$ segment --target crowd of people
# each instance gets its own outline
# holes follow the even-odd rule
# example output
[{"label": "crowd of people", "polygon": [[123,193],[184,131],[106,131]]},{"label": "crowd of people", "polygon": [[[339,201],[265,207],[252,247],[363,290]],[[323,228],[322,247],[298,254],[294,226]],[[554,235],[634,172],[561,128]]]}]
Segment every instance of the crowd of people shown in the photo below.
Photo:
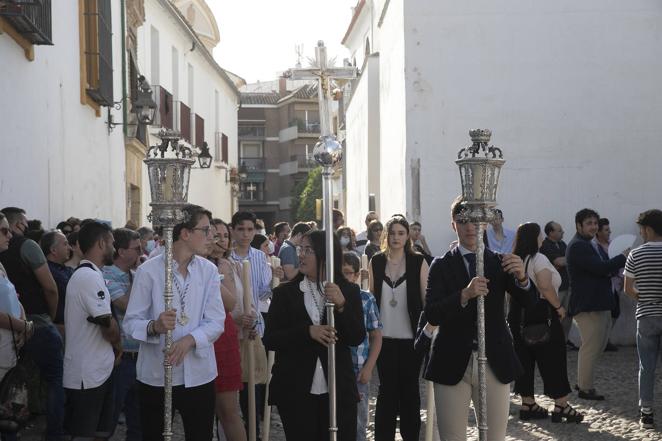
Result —
[{"label": "crowd of people", "polygon": [[[662,210],[647,210],[636,219],[644,245],[609,257],[610,222],[591,209],[581,209],[575,216],[576,235],[566,245],[560,223],[522,223],[515,231],[505,227],[501,210],[482,238],[464,216],[465,202],[459,197],[450,206],[450,223],[458,238],[436,259],[427,243],[420,224],[396,213],[383,223],[374,211],[365,216],[365,231],[357,232],[345,225],[343,212],[334,209],[333,283],[327,282],[325,234],[314,221],[274,224],[271,236],[254,213],[239,211],[227,223],[196,204],[184,207],[187,220],[173,227],[172,307],[166,311],[164,296],[166,270],[162,230],[130,224],[117,229],[93,219],[70,218],[48,231],[16,206],[0,210],[0,395],[20,376],[10,374],[19,367],[32,375],[29,411],[46,414],[45,440],[109,439],[120,422],[126,426],[126,441],[163,439],[164,354],[171,368],[173,410],[180,414],[187,440],[211,440],[215,430],[221,439],[245,441],[249,432],[248,351],[255,353],[257,437],[266,404],[276,406],[288,441],[328,439],[329,413],[327,346],[336,345],[337,424],[339,441],[365,440],[368,424],[369,385],[376,366],[379,380],[374,426],[376,441],[393,441],[398,428],[403,441],[418,441],[421,427],[420,378],[433,382],[438,431],[442,440],[465,440],[470,405],[478,397],[477,297],[485,297],[488,439],[505,439],[510,403],[511,382],[520,398],[519,419],[526,420],[549,418],[554,422],[580,423],[584,417],[568,402],[574,391],[569,383],[566,351],[576,349],[568,337],[574,321],[581,337],[577,369],[577,399],[602,401],[607,397],[595,389],[595,368],[607,344],[622,290],[637,301],[637,343],[639,354],[640,425],[654,428],[653,403],[656,361],[662,344]],[[15,441],[21,427],[15,414],[0,414],[0,436],[3,441]],[[543,393],[555,401],[550,410],[535,402],[535,366],[543,380]],[[478,241],[485,241],[484,276],[476,276]],[[335,327],[330,327],[325,304],[333,302]],[[267,371],[269,351],[275,354],[270,381]],[[164,335],[171,330],[174,342],[167,352]]]}]

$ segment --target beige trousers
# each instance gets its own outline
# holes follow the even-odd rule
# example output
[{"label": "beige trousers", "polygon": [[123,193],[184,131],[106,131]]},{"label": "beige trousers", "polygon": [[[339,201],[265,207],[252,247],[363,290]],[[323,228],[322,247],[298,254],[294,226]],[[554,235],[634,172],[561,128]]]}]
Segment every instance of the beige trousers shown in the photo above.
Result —
[{"label": "beige trousers", "polygon": [[577,324],[582,341],[578,355],[578,385],[581,391],[588,391],[594,388],[594,377],[595,365],[607,345],[611,323],[611,311],[597,311],[593,312],[583,312],[574,316],[574,319]]},{"label": "beige trousers", "polygon": [[[469,402],[473,401],[476,414],[478,410],[478,374],[477,353],[473,352],[462,380],[458,384],[451,386],[434,383],[434,391],[437,421],[440,439],[442,441],[462,441],[466,440],[469,409]],[[501,383],[494,375],[488,364],[487,371],[487,405],[488,441],[501,441],[505,439],[509,410],[510,385]]]}]

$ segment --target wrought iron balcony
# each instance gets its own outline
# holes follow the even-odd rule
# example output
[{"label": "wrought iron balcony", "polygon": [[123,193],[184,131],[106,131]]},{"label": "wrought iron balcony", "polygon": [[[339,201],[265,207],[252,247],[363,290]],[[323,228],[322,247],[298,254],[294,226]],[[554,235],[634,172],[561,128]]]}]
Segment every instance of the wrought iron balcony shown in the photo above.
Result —
[{"label": "wrought iron balcony", "polygon": [[244,126],[240,125],[238,129],[238,136],[244,138],[264,138],[266,131],[264,126]]},{"label": "wrought iron balcony", "polygon": [[303,133],[320,134],[320,121],[303,120],[296,118],[290,122],[289,127],[296,126],[299,133]]},{"label": "wrought iron balcony", "polygon": [[255,158],[257,157],[242,157],[239,159],[239,163],[241,166],[245,166],[247,172],[251,173],[252,172],[264,172],[266,169],[265,158],[263,157]]},{"label": "wrought iron balcony", "polygon": [[0,15],[10,22],[17,31],[30,42],[37,45],[53,45],[52,36],[52,25],[51,0],[2,0],[0,3]]}]

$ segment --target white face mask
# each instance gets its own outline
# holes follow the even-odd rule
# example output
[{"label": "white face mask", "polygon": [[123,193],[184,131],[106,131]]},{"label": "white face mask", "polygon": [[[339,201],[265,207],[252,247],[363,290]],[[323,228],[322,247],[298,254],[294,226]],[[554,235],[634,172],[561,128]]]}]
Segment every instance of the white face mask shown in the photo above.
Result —
[{"label": "white face mask", "polygon": [[155,249],[156,245],[156,241],[154,240],[148,240],[145,247],[145,252],[148,254],[152,252]]},{"label": "white face mask", "polygon": [[346,236],[342,236],[339,241],[341,246],[343,247],[347,247],[350,243],[350,238]]},{"label": "white face mask", "polygon": [[269,254],[274,254],[275,250],[275,246],[273,242],[269,241],[268,250],[269,248]]}]

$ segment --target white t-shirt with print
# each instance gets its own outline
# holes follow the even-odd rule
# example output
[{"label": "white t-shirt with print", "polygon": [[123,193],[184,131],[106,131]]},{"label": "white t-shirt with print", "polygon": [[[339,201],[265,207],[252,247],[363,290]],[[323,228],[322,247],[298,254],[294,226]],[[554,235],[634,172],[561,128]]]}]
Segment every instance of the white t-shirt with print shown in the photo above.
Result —
[{"label": "white t-shirt with print", "polygon": [[94,269],[85,267],[77,269],[67,284],[65,310],[65,347],[63,381],[63,387],[70,389],[90,389],[100,386],[108,379],[111,374],[115,357],[112,346],[102,335],[101,326],[87,321],[87,317],[97,317],[111,314],[111,299],[101,271],[90,261],[82,260],[81,264],[87,263],[92,265]]}]

